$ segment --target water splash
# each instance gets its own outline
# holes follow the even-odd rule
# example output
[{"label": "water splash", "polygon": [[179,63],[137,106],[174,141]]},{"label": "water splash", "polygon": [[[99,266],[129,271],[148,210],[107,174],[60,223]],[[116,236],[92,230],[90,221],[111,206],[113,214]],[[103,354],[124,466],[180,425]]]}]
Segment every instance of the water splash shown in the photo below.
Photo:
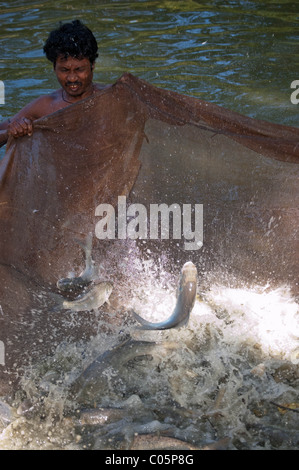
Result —
[{"label": "water splash", "polygon": [[[108,310],[103,317],[99,316],[99,334],[86,343],[67,343],[59,345],[55,355],[29,368],[23,378],[20,389],[9,403],[3,400],[0,411],[6,419],[0,420],[0,449],[133,449],[137,443],[136,436],[147,436],[148,446],[153,446],[159,436],[166,447],[181,442],[199,449],[223,439],[228,449],[291,449],[297,447],[299,426],[296,415],[299,379],[298,360],[298,305],[286,287],[272,290],[267,286],[234,289],[214,284],[207,292],[200,292],[187,327],[165,331],[139,331],[133,318],[123,310],[119,314],[123,320],[112,328],[114,312]],[[135,260],[133,269],[141,274],[128,286],[131,295],[126,297],[128,310],[132,306],[153,322],[168,317],[175,303],[175,276],[163,271],[150,261],[143,262]],[[157,342],[157,350],[142,351],[134,357],[106,364],[91,403],[78,400],[70,394],[72,385],[84,370],[94,359],[129,336],[136,341]]]}]

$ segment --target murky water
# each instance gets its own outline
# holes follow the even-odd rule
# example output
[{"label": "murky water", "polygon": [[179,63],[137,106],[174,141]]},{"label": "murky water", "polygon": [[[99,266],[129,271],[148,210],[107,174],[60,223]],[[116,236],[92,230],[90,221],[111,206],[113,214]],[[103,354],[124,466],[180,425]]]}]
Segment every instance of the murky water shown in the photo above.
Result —
[{"label": "murky water", "polygon": [[[296,449],[299,442],[299,326],[298,305],[286,286],[273,290],[270,285],[231,289],[229,278],[225,286],[212,284],[209,289],[200,290],[188,327],[164,332],[145,332],[138,330],[129,311],[130,306],[153,321],[169,316],[175,302],[176,275],[171,276],[151,261],[143,262],[136,258],[134,266],[138,274],[124,289],[127,294],[125,309],[112,311],[107,307],[99,318],[99,333],[87,343],[61,344],[53,357],[48,357],[27,370],[15,397],[0,401],[0,449],[127,449],[154,448],[158,436],[160,448],[201,448],[215,442],[228,449]],[[99,42],[100,52],[94,80],[106,83],[116,80],[123,72],[128,71],[156,85],[208,100],[250,116],[290,125],[298,126],[298,107],[290,102],[291,81],[298,79],[299,50],[298,45],[299,20],[296,2],[216,2],[178,1],[125,2],[115,1],[57,2],[20,1],[0,2],[0,78],[5,84],[5,105],[0,106],[0,118],[4,119],[14,113],[29,101],[57,86],[51,67],[43,56],[42,47],[48,33],[58,22],[80,17],[93,30]],[[83,370],[96,358],[118,344],[123,344],[122,361],[115,352],[103,365],[91,394],[74,395],[72,387]],[[130,337],[138,344],[133,355],[128,352],[125,341]],[[157,342],[155,349],[143,341]]]}]

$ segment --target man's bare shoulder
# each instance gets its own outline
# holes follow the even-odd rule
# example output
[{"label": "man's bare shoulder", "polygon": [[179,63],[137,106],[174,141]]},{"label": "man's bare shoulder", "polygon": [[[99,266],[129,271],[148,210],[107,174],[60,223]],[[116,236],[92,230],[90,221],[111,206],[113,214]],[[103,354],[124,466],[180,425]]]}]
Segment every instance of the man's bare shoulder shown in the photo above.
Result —
[{"label": "man's bare shoulder", "polygon": [[[17,113],[14,117],[14,119],[19,119],[26,118],[34,121],[42,117],[46,116],[66,107],[71,104],[63,99],[62,89],[60,88],[46,95],[41,96],[29,103]],[[97,93],[101,92],[107,88],[112,85],[98,84],[94,84],[94,91]]]},{"label": "man's bare shoulder", "polygon": [[[63,99],[62,89],[61,88],[54,91],[47,95],[43,95],[31,102],[20,112],[24,112],[29,119],[34,120],[53,113],[70,105],[71,104]],[[104,90],[111,85],[99,84],[94,84],[94,89],[96,93],[98,93]]]},{"label": "man's bare shoulder", "polygon": [[27,118],[33,121],[40,118],[50,114],[64,107],[68,104],[62,101],[61,90],[57,90],[47,95],[43,95],[30,102],[15,115],[14,118]]}]

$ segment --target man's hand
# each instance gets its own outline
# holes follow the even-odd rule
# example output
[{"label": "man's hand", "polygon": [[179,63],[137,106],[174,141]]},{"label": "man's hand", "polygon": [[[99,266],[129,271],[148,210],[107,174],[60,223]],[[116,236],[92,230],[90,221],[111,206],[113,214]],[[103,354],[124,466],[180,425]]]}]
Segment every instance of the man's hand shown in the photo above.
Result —
[{"label": "man's hand", "polygon": [[33,128],[32,121],[28,118],[23,117],[25,118],[21,118],[15,119],[10,122],[9,121],[8,130],[8,135],[11,135],[16,138],[21,137],[25,135],[27,135],[31,136],[33,132]]}]

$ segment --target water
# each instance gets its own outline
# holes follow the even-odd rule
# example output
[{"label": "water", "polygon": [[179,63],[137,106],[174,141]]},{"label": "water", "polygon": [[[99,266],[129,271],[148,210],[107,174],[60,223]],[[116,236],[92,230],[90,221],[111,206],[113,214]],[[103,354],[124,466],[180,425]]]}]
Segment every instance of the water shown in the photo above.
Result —
[{"label": "water", "polygon": [[[228,438],[226,446],[231,449],[293,449],[298,447],[299,324],[298,305],[285,286],[275,290],[268,285],[245,289],[231,289],[229,278],[226,285],[211,285],[209,290],[200,291],[187,328],[165,332],[145,333],[137,331],[128,310],[131,305],[143,316],[155,321],[171,313],[175,300],[176,279],[151,262],[142,262],[136,257],[135,268],[139,275],[124,287],[125,309],[118,311],[117,319],[109,310],[99,320],[99,333],[87,343],[63,344],[58,347],[55,355],[44,359],[27,370],[16,396],[0,402],[0,449],[115,449],[136,447],[139,435],[147,434],[147,445],[151,445],[155,436],[177,438],[200,448],[219,439]],[[211,101],[249,116],[298,127],[298,107],[290,102],[290,83],[298,78],[299,51],[298,46],[299,21],[298,8],[295,2],[279,1],[214,2],[180,1],[130,1],[58,2],[18,1],[0,2],[0,78],[5,84],[5,105],[0,105],[0,120],[9,117],[34,98],[58,86],[51,67],[43,56],[42,47],[48,34],[59,22],[80,18],[93,30],[101,48],[95,71],[95,81],[109,83],[115,81],[123,72],[128,71],[158,86]],[[158,341],[157,352],[139,355],[114,368],[107,364],[92,403],[77,402],[69,393],[72,384],[88,364],[100,354],[126,339],[129,335],[137,340]],[[95,406],[104,410],[95,415],[96,424],[79,416],[83,408]]]},{"label": "water", "polygon": [[123,72],[128,71],[156,85],[211,101],[250,116],[290,125],[298,126],[298,107],[290,102],[291,82],[298,79],[299,49],[298,43],[299,27],[299,16],[297,2],[255,1],[204,2],[194,1],[107,1],[67,2],[63,0],[58,2],[17,1],[0,2],[0,79],[6,84],[6,104],[0,107],[0,117],[5,118],[14,113],[31,100],[58,87],[51,66],[43,55],[42,48],[49,31],[56,27],[60,21],[67,21],[78,18],[85,22],[93,31],[99,43],[100,53],[95,71],[95,81],[107,83],[115,81]]},{"label": "water", "polygon": [[[298,305],[286,287],[273,290],[268,286],[256,286],[250,289],[213,285],[204,291],[200,290],[187,327],[161,332],[138,330],[130,312],[130,307],[153,322],[170,316],[175,303],[176,278],[150,260],[142,261],[136,257],[130,268],[136,275],[125,282],[123,293],[123,308],[116,311],[106,307],[98,318],[99,333],[87,342],[61,343],[53,356],[45,358],[27,369],[15,398],[3,401],[0,410],[0,448],[5,449],[98,449],[103,450],[138,449],[139,439],[145,438],[144,448],[149,448],[159,436],[161,448],[169,449],[169,442],[164,446],[164,440],[170,438],[189,443],[189,449],[200,448],[215,442],[225,442],[225,449],[292,449],[298,447],[299,431],[298,413],[299,357],[299,326]],[[73,385],[84,369],[98,357],[118,344],[122,344],[129,337],[138,342],[149,341],[150,345],[139,344],[133,354],[125,347],[102,362],[101,373],[93,374],[91,393],[86,379],[77,390]],[[76,322],[77,312],[72,321]]]}]

